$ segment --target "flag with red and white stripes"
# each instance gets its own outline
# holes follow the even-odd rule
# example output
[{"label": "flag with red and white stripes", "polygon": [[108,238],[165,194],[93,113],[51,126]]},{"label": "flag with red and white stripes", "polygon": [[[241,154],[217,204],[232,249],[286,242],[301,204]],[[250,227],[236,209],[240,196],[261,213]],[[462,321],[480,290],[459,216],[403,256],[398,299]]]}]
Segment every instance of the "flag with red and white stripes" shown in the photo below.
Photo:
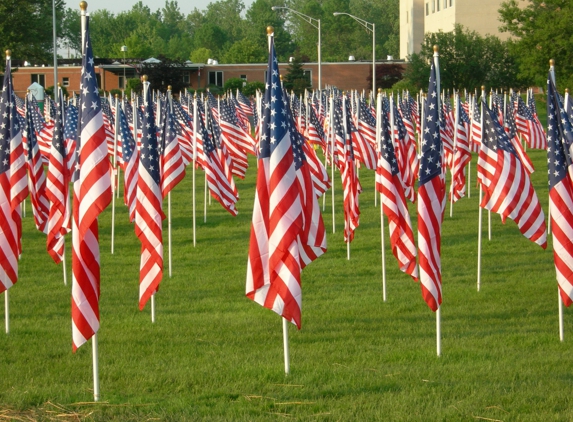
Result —
[{"label": "flag with red and white stripes", "polygon": [[519,95],[515,95],[514,99],[515,121],[517,130],[526,140],[528,147],[534,149],[547,149],[547,141],[545,133],[542,126],[533,114],[530,109]]},{"label": "flag with red and white stripes", "polygon": [[122,146],[123,154],[121,164],[124,174],[124,202],[129,211],[129,219],[132,223],[135,219],[135,209],[137,189],[139,154],[133,137],[133,133],[129,128],[125,114],[122,107],[120,105],[118,112],[118,141]]},{"label": "flag with red and white stripes", "polygon": [[428,306],[435,312],[441,304],[442,300],[441,255],[441,228],[445,203],[445,184],[443,166],[443,147],[440,132],[439,109],[439,91],[436,65],[434,61],[431,66],[428,96],[424,112],[424,131],[421,150],[418,198],[418,232],[419,266],[422,295]]},{"label": "flag with red and white stripes", "polygon": [[66,167],[66,151],[64,139],[64,135],[62,109],[63,102],[61,92],[52,117],[54,125],[52,145],[50,153],[50,159],[48,167],[46,189],[46,195],[50,202],[49,214],[47,226],[48,231],[47,236],[47,250],[55,263],[61,262],[65,253],[64,248],[64,237],[71,229],[70,222],[71,206],[70,208],[69,189],[70,173]]},{"label": "flag with red and white stripes", "polygon": [[307,176],[304,186],[297,172],[293,147],[297,139],[291,135],[294,130],[292,118],[289,114],[288,103],[282,90],[273,40],[271,38],[264,107],[263,127],[259,144],[259,160],[255,200],[252,221],[247,274],[246,293],[247,297],[272,310],[287,320],[301,327],[301,270],[306,262],[303,248],[308,240],[314,243],[313,235],[307,232],[310,221],[306,220],[307,213],[302,208],[310,205],[304,199],[308,193],[316,200],[312,186]]},{"label": "flag with red and white stripes", "polygon": [[547,130],[548,150],[549,203],[552,231],[554,262],[560,295],[564,304],[569,307],[573,301],[573,184],[570,174],[572,164],[567,145],[571,145],[573,141],[573,134],[570,119],[561,102],[552,79],[553,75],[549,74],[547,86],[547,111],[548,123]]},{"label": "flag with red and white stripes", "polygon": [[111,167],[108,157],[106,138],[100,99],[94,66],[93,52],[89,34],[89,20],[86,21],[85,52],[83,56],[80,88],[81,94],[80,119],[78,127],[79,131],[77,145],[78,157],[77,170],[73,177],[74,182],[72,251],[72,270],[73,274],[72,295],[72,331],[74,351],[92,337],[99,330],[100,260],[98,226],[98,215],[111,203]]},{"label": "flag with red and white stripes", "polygon": [[46,177],[44,171],[42,158],[40,152],[33,119],[32,118],[32,105],[27,100],[26,109],[26,125],[24,129],[23,136],[24,143],[27,148],[26,162],[28,173],[28,188],[30,195],[30,200],[36,227],[41,232],[47,233],[47,225],[50,205],[49,200],[46,195]]},{"label": "flag with red and white stripes", "polygon": [[530,178],[506,132],[499,123],[495,114],[483,103],[484,136],[482,142],[478,160],[478,177],[483,187],[484,193],[480,207],[500,214],[503,222],[508,217],[515,221],[522,234],[545,249],[547,244],[546,239],[547,231],[543,212],[535,191],[531,183]]},{"label": "flag with red and white stripes", "polygon": [[160,168],[160,145],[158,140],[150,88],[146,82],[143,107],[142,132],[141,147],[139,157],[137,188],[135,212],[135,231],[141,243],[139,302],[139,307],[141,311],[147,302],[158,289],[163,276],[163,252],[162,221],[165,217],[162,208],[162,198]]},{"label": "flag with red and white stripes", "polygon": [[383,111],[379,115],[381,135],[376,174],[376,190],[382,194],[381,201],[384,213],[388,219],[389,224],[390,242],[392,251],[399,264],[400,270],[408,274],[417,281],[418,271],[416,260],[416,248],[409,214],[404,193],[403,183],[401,179],[392,141],[391,129],[387,114]]},{"label": "flag with red and white stripes", "polygon": [[165,101],[163,105],[163,126],[161,129],[160,153],[161,159],[161,189],[163,198],[185,177],[185,167],[182,156],[180,146],[177,136],[177,123],[170,106],[169,101]]},{"label": "flag with red and white stripes", "polygon": [[[22,134],[16,106],[11,74],[11,58],[7,57],[2,91],[0,99],[0,293],[4,292],[17,282],[18,276],[18,257],[20,253],[21,219],[19,213],[22,193],[27,194],[26,174],[22,143]],[[20,181],[19,186],[21,190],[15,192],[11,191],[13,176],[18,176],[13,180],[18,181],[22,172],[24,183]],[[13,147],[19,146],[20,155],[12,155]],[[14,192],[21,195],[12,196]],[[13,157],[16,161],[12,162]]]},{"label": "flag with red and white stripes", "polygon": [[454,112],[456,115],[455,121],[457,124],[455,128],[456,132],[456,136],[454,144],[453,158],[453,162],[451,170],[452,176],[452,188],[449,195],[453,195],[454,202],[465,196],[466,184],[465,168],[472,158],[469,143],[469,138],[470,122],[469,118],[461,104],[459,95],[456,94]]}]

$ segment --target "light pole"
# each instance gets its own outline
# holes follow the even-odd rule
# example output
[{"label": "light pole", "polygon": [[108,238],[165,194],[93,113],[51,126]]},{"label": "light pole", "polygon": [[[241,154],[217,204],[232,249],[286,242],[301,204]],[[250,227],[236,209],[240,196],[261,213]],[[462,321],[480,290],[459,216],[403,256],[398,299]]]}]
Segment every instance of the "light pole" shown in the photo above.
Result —
[{"label": "light pole", "polygon": [[123,83],[123,91],[125,91],[126,87],[126,59],[127,45],[126,47],[125,45],[121,47],[121,51],[123,52],[124,63],[123,64],[123,74],[124,72],[123,78],[124,76]]},{"label": "light pole", "polygon": [[321,30],[321,23],[320,19],[316,19],[304,14],[290,8],[288,7],[274,6],[271,8],[274,12],[279,9],[285,9],[297,15],[303,19],[312,26],[318,30],[318,87],[319,93],[321,90]]},{"label": "light pole", "polygon": [[340,12],[334,12],[333,15],[336,16],[342,15],[346,15],[352,18],[366,28],[366,30],[372,32],[372,92],[374,96],[376,92],[375,88],[376,86],[375,77],[376,77],[375,70],[375,23],[371,23],[364,20],[348,13]]}]

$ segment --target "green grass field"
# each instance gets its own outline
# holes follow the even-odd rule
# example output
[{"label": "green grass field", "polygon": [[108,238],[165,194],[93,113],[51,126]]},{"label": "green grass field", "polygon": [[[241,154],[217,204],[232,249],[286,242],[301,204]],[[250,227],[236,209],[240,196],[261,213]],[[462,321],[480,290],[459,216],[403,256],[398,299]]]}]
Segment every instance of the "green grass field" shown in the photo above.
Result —
[{"label": "green grass field", "polygon": [[[143,312],[138,311],[139,244],[120,199],[117,204],[115,255],[110,254],[111,210],[106,210],[100,219],[101,269],[101,328],[99,332],[101,403],[93,403],[91,342],[71,353],[70,284],[63,286],[61,266],[55,266],[45,251],[45,236],[34,229],[30,209],[25,219],[19,281],[10,291],[11,333],[0,332],[0,420],[271,420],[396,421],[473,420],[506,421],[560,421],[573,419],[573,356],[573,315],[565,310],[565,342],[558,338],[557,291],[550,240],[546,251],[524,238],[511,220],[503,226],[498,215],[492,215],[492,240],[487,241],[487,211],[484,215],[481,292],[476,292],[478,192],[475,186],[476,157],[473,158],[471,198],[459,200],[450,219],[448,205],[443,226],[442,266],[443,270],[442,357],[436,357],[435,317],[422,299],[419,285],[400,272],[390,251],[386,227],[387,303],[382,300],[380,235],[380,207],[374,207],[374,173],[362,169],[361,221],[347,261],[343,233],[340,176],[335,174],[336,233],[332,233],[331,192],[323,215],[328,234],[328,252],[303,271],[303,329],[290,328],[291,375],[284,375],[281,318],[245,297],[245,278],[256,169],[253,159],[246,180],[237,182],[240,193],[239,216],[232,218],[215,200],[208,208],[207,223],[203,223],[203,173],[197,172],[197,247],[192,246],[191,174],[173,191],[173,277],[169,278],[167,268],[157,299],[157,322],[151,324],[149,304]],[[537,169],[532,178],[542,205],[547,210],[546,152],[529,151]],[[415,205],[410,207],[415,231],[417,219]],[[68,246],[68,276],[71,281],[71,259]]]}]

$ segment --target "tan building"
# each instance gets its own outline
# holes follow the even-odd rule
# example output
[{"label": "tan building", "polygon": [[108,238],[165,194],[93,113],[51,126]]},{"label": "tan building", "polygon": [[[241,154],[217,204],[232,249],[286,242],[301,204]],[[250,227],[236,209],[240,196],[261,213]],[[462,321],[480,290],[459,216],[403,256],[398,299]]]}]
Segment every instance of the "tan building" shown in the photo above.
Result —
[{"label": "tan building", "polygon": [[498,16],[498,11],[503,0],[400,0],[400,57],[405,59],[407,55],[420,51],[420,45],[423,41],[423,33],[443,31],[447,32],[453,30],[455,24],[460,24],[470,30],[475,31],[481,35],[494,35],[503,40],[509,39],[509,33],[503,33],[499,31],[500,22]]}]

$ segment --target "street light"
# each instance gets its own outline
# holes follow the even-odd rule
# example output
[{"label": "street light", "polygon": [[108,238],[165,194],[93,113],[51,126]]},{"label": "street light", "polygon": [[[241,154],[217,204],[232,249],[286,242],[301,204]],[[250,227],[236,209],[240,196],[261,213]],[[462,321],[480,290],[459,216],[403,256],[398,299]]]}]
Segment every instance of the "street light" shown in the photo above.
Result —
[{"label": "street light", "polygon": [[123,89],[125,92],[126,84],[126,53],[128,49],[125,45],[121,47],[121,51],[123,52],[124,64],[124,73],[123,78],[124,76],[123,83]]},{"label": "street light", "polygon": [[372,63],[372,92],[374,96],[376,91],[375,88],[375,76],[376,78],[375,69],[375,23],[371,23],[364,20],[348,13],[340,12],[334,12],[333,15],[336,16],[342,15],[346,15],[352,18],[366,28],[366,30],[372,32],[372,50],[373,54]]},{"label": "street light", "polygon": [[312,26],[318,30],[318,87],[319,93],[321,90],[321,23],[320,19],[316,19],[297,11],[288,7],[274,6],[270,8],[274,11],[281,9],[285,9],[297,15],[303,19]]}]

